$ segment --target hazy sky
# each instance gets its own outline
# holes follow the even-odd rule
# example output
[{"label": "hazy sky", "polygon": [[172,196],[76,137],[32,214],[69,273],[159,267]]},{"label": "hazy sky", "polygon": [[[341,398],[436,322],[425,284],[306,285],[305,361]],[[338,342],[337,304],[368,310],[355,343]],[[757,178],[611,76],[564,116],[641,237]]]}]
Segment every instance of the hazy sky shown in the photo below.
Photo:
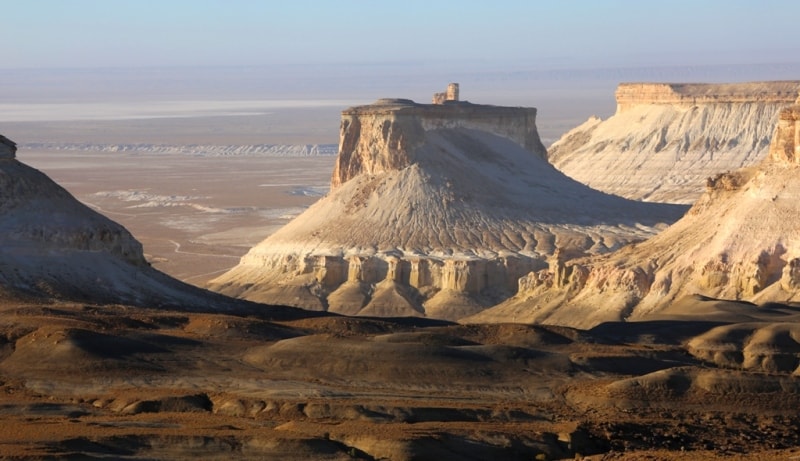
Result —
[{"label": "hazy sky", "polygon": [[800,4],[797,0],[679,0],[657,1],[629,0],[516,1],[422,0],[384,1],[350,0],[325,1],[283,0],[1,0],[3,24],[0,28],[0,68],[127,67],[157,66],[272,65],[310,63],[364,65],[407,63],[418,65],[449,64],[517,69],[611,66],[712,64],[774,62],[799,57],[800,43],[794,39]]}]

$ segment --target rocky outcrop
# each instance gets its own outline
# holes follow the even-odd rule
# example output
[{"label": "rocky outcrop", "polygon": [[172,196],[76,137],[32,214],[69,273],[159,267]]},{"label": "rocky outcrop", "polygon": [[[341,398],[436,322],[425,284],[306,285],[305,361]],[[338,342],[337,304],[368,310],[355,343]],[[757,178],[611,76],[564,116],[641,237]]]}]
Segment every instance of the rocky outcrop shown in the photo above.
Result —
[{"label": "rocky outcrop", "polygon": [[774,138],[769,150],[770,157],[773,162],[789,166],[796,166],[800,164],[800,122],[800,106],[795,105],[791,107],[786,108],[780,112]]},{"label": "rocky outcrop", "polygon": [[343,110],[339,154],[332,178],[332,191],[300,216],[245,254],[238,266],[210,283],[213,290],[252,300],[355,315],[426,316],[452,319],[471,315],[514,294],[519,276],[547,267],[547,260],[555,251],[582,255],[603,253],[651,235],[683,214],[685,207],[629,201],[594,191],[564,176],[547,163],[535,126],[535,109],[487,106],[451,101],[441,105],[426,105],[395,99]]},{"label": "rocky outcrop", "polygon": [[15,143],[9,139],[4,136],[0,135],[0,159],[15,158],[17,148]]},{"label": "rocky outcrop", "polygon": [[692,204],[702,193],[704,181],[707,177],[758,163],[766,156],[778,114],[782,108],[793,103],[800,89],[800,81],[782,81],[727,84],[692,84],[632,83],[620,84],[616,92],[617,112],[607,120],[593,118],[567,133],[549,148],[549,161],[569,176],[599,190],[638,200]]},{"label": "rocky outcrop", "polygon": [[14,143],[0,135],[0,151],[11,153],[0,157],[0,299],[70,300],[82,302],[145,305],[150,307],[170,305],[197,308],[211,308],[231,305],[230,301],[221,301],[222,297],[175,280],[151,268],[145,260],[141,244],[123,227],[85,206],[41,172],[25,165],[14,158]]},{"label": "rocky outcrop", "polygon": [[792,106],[781,111],[768,157],[757,166],[718,175],[708,180],[705,193],[681,220],[653,238],[606,255],[550,264],[549,268],[523,278],[516,298],[475,317],[471,321],[501,321],[511,319],[562,324],[585,327],[608,321],[645,319],[670,309],[677,301],[697,294],[706,297],[755,302],[800,302],[800,163],[796,160],[800,147],[800,106]]}]

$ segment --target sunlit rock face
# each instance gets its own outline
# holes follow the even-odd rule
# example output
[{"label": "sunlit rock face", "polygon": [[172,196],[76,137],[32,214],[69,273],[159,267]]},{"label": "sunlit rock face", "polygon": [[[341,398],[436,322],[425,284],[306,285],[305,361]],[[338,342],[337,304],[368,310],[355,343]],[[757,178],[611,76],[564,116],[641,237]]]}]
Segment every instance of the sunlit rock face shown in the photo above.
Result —
[{"label": "sunlit rock face", "polygon": [[637,200],[691,204],[703,193],[706,177],[756,164],[768,155],[770,141],[781,109],[793,103],[800,88],[799,81],[778,81],[728,84],[623,83],[616,90],[617,112],[605,121],[595,117],[566,134],[549,148],[549,161],[567,175],[596,189]]},{"label": "sunlit rock face", "polygon": [[800,106],[795,105],[780,111],[768,156],[759,165],[717,175],[707,180],[704,194],[683,218],[653,238],[606,255],[550,264],[549,268],[527,276],[520,281],[520,291],[515,298],[476,317],[473,321],[501,321],[516,316],[518,320],[554,323],[585,327],[608,321],[643,319],[669,311],[680,300],[694,295],[758,303],[800,301],[800,163],[797,156],[800,151]]},{"label": "sunlit rock face", "polygon": [[769,151],[770,157],[775,163],[784,164],[788,167],[797,166],[800,162],[800,123],[797,122],[800,118],[800,106],[795,105],[784,109],[779,113],[778,124],[774,138]]},{"label": "sunlit rock face", "polygon": [[412,155],[425,143],[425,132],[441,129],[471,129],[493,134],[510,140],[534,154],[544,158],[546,154],[535,125],[536,109],[532,108],[487,106],[455,102],[444,104],[418,104],[406,99],[382,99],[372,105],[353,107],[343,111],[340,132],[340,150],[332,180],[332,189],[361,174],[372,174],[402,169],[416,162]]},{"label": "sunlit rock face", "polygon": [[548,162],[535,125],[536,109],[490,106],[454,101],[428,105],[401,99],[383,99],[374,104],[346,109],[342,114],[339,154],[331,181],[331,193],[245,255],[238,266],[210,283],[210,287],[223,293],[252,300],[355,315],[420,316],[454,319],[475,313],[516,293],[519,276],[547,267],[547,260],[555,251],[573,255],[600,254],[648,237],[683,215],[685,207],[634,202],[594,191],[557,171]]}]

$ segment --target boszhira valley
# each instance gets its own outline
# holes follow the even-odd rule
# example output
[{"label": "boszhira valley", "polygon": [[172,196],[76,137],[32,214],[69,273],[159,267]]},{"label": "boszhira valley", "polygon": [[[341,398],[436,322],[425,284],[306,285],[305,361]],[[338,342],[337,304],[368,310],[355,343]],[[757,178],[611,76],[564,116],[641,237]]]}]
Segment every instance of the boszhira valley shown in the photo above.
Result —
[{"label": "boszhira valley", "polygon": [[504,1],[483,5],[450,1],[399,4],[230,2],[41,1],[5,5],[0,72],[0,459],[553,460],[800,460],[800,46],[790,39],[800,7],[788,2],[543,3]]}]

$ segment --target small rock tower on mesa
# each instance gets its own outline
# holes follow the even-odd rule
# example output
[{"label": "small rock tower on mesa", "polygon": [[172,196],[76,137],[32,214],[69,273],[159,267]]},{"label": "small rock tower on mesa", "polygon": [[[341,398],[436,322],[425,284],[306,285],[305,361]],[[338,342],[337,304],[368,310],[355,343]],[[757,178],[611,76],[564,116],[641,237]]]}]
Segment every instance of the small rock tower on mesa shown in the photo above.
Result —
[{"label": "small rock tower on mesa", "polygon": [[459,101],[459,83],[449,83],[446,92],[434,93],[432,100],[432,104],[443,104],[450,101]]}]

